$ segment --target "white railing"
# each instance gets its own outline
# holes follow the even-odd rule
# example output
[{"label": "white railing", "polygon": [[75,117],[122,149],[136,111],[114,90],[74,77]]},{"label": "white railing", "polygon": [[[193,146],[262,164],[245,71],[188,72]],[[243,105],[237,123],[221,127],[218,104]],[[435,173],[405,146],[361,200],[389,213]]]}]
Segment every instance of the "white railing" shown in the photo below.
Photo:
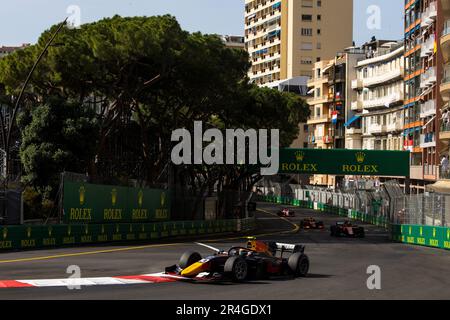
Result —
[{"label": "white railing", "polygon": [[378,107],[386,106],[387,107],[394,103],[399,102],[403,100],[403,92],[399,92],[392,94],[392,95],[374,99],[369,100],[365,100],[362,102],[363,106],[364,109]]},{"label": "white railing", "polygon": [[386,131],[386,126],[381,124],[370,124],[368,128],[368,132],[371,134],[378,134],[385,133]]},{"label": "white railing", "polygon": [[426,72],[421,75],[421,88],[425,88],[435,83],[437,79],[436,76],[436,67],[429,67]]},{"label": "white railing", "polygon": [[351,104],[351,110],[361,110],[363,106],[363,102],[360,100],[356,100],[358,101],[353,101]]},{"label": "white railing", "polygon": [[427,9],[422,13],[422,21],[421,26],[424,27],[431,25],[434,21],[434,20],[437,16],[437,9],[435,1],[434,3],[431,3]]},{"label": "white railing", "polygon": [[362,79],[354,79],[356,80],[352,80],[352,89],[359,89],[363,88],[363,83]]},{"label": "white railing", "polygon": [[403,77],[404,73],[404,67],[400,67],[393,70],[385,72],[379,72],[379,74],[373,75],[363,79],[363,87],[367,87],[383,83],[391,80],[396,78],[400,78]]},{"label": "white railing", "polygon": [[435,36],[433,35],[431,35],[429,39],[422,44],[421,53],[421,57],[425,57],[433,53],[434,51],[435,40]]},{"label": "white railing", "polygon": [[388,124],[387,124],[386,128],[388,132],[402,131],[403,129],[403,120],[401,119],[397,119],[397,120],[392,122]]},{"label": "white railing", "polygon": [[421,103],[421,107],[420,118],[425,118],[432,115],[436,114],[436,101],[434,100],[428,100],[428,101],[422,104]]},{"label": "white railing", "polygon": [[435,147],[436,145],[435,135],[433,134],[421,134],[420,139],[420,147],[423,148]]}]

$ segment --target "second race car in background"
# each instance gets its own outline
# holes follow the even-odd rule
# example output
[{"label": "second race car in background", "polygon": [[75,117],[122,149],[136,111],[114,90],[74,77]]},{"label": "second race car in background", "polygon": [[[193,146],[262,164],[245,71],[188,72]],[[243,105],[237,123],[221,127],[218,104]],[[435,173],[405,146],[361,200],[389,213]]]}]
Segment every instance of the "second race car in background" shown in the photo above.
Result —
[{"label": "second race car in background", "polygon": [[283,209],[278,212],[278,216],[283,217],[295,217],[295,215],[294,211],[288,208],[284,208],[286,209]]},{"label": "second race car in background", "polygon": [[365,232],[364,228],[356,225],[354,225],[350,222],[348,221],[344,221],[346,222],[338,222],[334,225],[332,225],[330,229],[331,233],[331,236],[339,237],[340,236],[354,237],[363,238],[365,237]]},{"label": "second race car in background", "polygon": [[317,221],[313,218],[304,218],[300,223],[300,227],[304,229],[324,229],[324,223],[321,221]]}]

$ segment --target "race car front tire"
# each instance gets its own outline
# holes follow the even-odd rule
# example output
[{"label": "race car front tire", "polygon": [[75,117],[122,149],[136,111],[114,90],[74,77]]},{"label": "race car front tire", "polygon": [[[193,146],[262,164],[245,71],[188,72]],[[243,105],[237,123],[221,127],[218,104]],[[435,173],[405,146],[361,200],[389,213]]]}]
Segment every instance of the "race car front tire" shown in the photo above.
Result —
[{"label": "race car front tire", "polygon": [[201,255],[198,252],[188,251],[181,256],[179,263],[180,268],[184,269],[201,260],[202,259]]},{"label": "race car front tire", "polygon": [[239,256],[234,256],[227,259],[224,266],[224,274],[231,279],[236,282],[242,282],[246,280],[247,279],[248,271],[248,266],[246,260]]},{"label": "race car front tire", "polygon": [[308,274],[309,268],[309,260],[308,258],[305,254],[298,252],[291,255],[288,260],[288,265],[290,269],[293,273],[295,277],[304,277]]}]

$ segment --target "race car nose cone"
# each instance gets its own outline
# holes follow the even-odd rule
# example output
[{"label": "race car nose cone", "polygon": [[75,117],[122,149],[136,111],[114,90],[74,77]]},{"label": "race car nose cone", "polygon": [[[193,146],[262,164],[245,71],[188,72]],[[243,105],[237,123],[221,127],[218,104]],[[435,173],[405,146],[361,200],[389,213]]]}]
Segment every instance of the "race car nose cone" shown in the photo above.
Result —
[{"label": "race car nose cone", "polygon": [[208,263],[201,262],[197,262],[186,268],[181,271],[181,276],[189,277],[193,277],[197,276],[200,273],[206,271],[208,267]]}]

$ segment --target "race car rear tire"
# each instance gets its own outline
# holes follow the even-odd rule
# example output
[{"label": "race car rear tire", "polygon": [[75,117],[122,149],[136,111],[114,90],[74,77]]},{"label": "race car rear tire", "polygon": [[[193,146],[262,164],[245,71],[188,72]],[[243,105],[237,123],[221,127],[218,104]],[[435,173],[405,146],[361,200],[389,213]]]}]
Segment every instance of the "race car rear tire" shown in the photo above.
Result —
[{"label": "race car rear tire", "polygon": [[247,279],[248,271],[248,266],[246,261],[242,257],[236,256],[234,256],[227,259],[224,266],[224,274],[231,279],[236,282],[242,282],[246,280]]},{"label": "race car rear tire", "polygon": [[181,256],[179,263],[180,268],[184,269],[201,260],[202,259],[201,255],[198,252],[188,251]]},{"label": "race car rear tire", "polygon": [[305,254],[298,252],[291,255],[288,260],[288,265],[290,269],[293,273],[295,277],[304,277],[308,274],[309,268],[309,260],[308,258]]}]

